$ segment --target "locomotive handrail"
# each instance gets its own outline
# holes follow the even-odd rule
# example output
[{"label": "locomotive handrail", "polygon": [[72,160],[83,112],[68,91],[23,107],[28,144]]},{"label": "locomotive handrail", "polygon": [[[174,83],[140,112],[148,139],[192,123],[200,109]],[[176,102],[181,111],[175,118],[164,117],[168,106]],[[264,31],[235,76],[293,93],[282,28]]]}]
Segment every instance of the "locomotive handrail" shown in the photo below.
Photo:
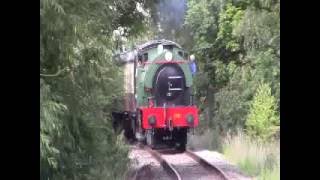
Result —
[{"label": "locomotive handrail", "polygon": [[151,102],[150,104],[150,100],[155,100],[155,97],[153,96],[151,96],[147,98],[148,100],[148,107],[153,107],[155,105],[155,101],[151,101]]},{"label": "locomotive handrail", "polygon": [[153,62],[155,61],[148,62],[148,61],[141,63],[144,64],[185,64],[189,62],[187,61],[180,61],[182,60],[176,61],[173,60],[171,61],[162,60],[160,61]]},{"label": "locomotive handrail", "polygon": [[194,94],[190,94],[190,105],[193,106],[194,104]]}]

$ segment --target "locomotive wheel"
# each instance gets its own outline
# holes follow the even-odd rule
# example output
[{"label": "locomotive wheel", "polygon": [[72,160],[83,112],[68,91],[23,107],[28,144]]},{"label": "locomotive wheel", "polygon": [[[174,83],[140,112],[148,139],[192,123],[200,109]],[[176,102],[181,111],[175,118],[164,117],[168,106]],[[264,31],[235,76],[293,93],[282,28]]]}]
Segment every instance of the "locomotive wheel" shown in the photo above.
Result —
[{"label": "locomotive wheel", "polygon": [[183,152],[186,150],[186,143],[180,143],[178,147],[177,145],[177,150]]},{"label": "locomotive wheel", "polygon": [[135,138],[136,126],[136,118],[137,120],[136,114],[133,114],[130,121],[131,125],[131,130],[133,134],[133,138]]},{"label": "locomotive wheel", "polygon": [[156,139],[154,133],[153,135],[152,130],[147,130],[146,133],[146,141],[147,145],[151,147],[152,148],[154,148],[156,143]]},{"label": "locomotive wheel", "polygon": [[186,130],[182,130],[182,131],[177,132],[177,137],[176,141],[178,144],[176,148],[177,150],[182,151],[182,152],[186,150],[187,138],[187,132]]},{"label": "locomotive wheel", "polygon": [[118,112],[112,112],[112,123],[113,129],[116,134],[120,134],[123,129],[123,114]]},{"label": "locomotive wheel", "polygon": [[131,126],[133,125],[131,124],[132,118],[130,114],[126,112],[125,111],[124,116],[122,122],[123,123],[124,133],[125,137],[129,140],[133,140],[134,138],[134,133]]},{"label": "locomotive wheel", "polygon": [[137,110],[137,115],[136,119],[134,123],[135,123],[134,130],[135,138],[140,142],[144,142],[145,140],[145,136],[143,130],[141,128],[141,118],[142,116],[140,110]]}]

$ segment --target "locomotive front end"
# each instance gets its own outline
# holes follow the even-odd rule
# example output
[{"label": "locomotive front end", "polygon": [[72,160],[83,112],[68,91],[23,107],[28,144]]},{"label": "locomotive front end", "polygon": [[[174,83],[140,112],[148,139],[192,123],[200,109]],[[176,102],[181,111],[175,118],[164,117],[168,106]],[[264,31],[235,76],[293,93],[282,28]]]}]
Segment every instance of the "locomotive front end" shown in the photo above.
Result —
[{"label": "locomotive front end", "polygon": [[191,129],[197,127],[199,123],[198,108],[193,104],[192,87],[192,76],[189,65],[189,61],[184,51],[178,46],[176,44],[165,42],[149,48],[145,48],[141,53],[139,64],[140,68],[137,73],[138,80],[137,89],[137,101],[139,105],[139,119],[141,120],[138,126],[141,127],[141,131],[145,134],[147,140],[147,144],[151,146],[163,141],[178,144],[179,149],[184,150],[187,142],[187,132]]},{"label": "locomotive front end", "polygon": [[153,79],[153,97],[149,98],[149,102],[147,107],[142,107],[142,126],[144,129],[161,128],[173,129],[174,128],[193,128],[197,126],[199,122],[198,117],[198,111],[197,107],[193,105],[191,95],[190,88],[186,86],[186,80],[185,75],[182,69],[178,63],[180,62],[171,61],[171,63],[165,63],[160,66],[156,72]]}]

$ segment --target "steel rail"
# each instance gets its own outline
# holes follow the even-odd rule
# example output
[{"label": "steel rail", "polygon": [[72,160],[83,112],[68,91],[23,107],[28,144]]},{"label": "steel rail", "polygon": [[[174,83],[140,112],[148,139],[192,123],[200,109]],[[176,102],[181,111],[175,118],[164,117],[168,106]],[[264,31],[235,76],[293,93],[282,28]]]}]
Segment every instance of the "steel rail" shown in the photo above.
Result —
[{"label": "steel rail", "polygon": [[169,163],[163,158],[162,157],[160,153],[146,146],[143,148],[145,149],[158,161],[167,173],[171,178],[176,180],[180,180],[182,179],[180,175],[176,169]]},{"label": "steel rail", "polygon": [[193,159],[197,162],[202,166],[208,170],[210,171],[214,170],[221,178],[222,179],[226,180],[230,179],[228,177],[221,169],[214,165],[210,163],[206,160],[201,157],[193,152],[189,150],[186,150],[185,153],[187,155]]}]

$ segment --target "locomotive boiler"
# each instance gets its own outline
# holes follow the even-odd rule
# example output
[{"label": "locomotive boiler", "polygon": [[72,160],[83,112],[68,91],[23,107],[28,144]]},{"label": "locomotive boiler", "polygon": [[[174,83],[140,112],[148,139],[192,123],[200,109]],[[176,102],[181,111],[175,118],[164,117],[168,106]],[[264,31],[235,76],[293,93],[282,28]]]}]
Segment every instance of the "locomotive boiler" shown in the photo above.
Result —
[{"label": "locomotive boiler", "polygon": [[154,40],[143,44],[130,51],[119,54],[115,56],[115,60],[123,64],[124,70],[124,87],[125,91],[124,104],[124,108],[122,112],[113,112],[113,122],[115,127],[121,127],[124,131],[125,136],[129,139],[133,139],[144,142],[153,148],[160,144],[164,144],[175,147],[180,150],[184,151],[187,143],[187,133],[193,128],[197,127],[199,123],[198,112],[198,108],[193,104],[192,85],[192,80],[193,76],[189,67],[189,60],[188,53],[184,51],[180,45],[174,42],[166,40]]}]

